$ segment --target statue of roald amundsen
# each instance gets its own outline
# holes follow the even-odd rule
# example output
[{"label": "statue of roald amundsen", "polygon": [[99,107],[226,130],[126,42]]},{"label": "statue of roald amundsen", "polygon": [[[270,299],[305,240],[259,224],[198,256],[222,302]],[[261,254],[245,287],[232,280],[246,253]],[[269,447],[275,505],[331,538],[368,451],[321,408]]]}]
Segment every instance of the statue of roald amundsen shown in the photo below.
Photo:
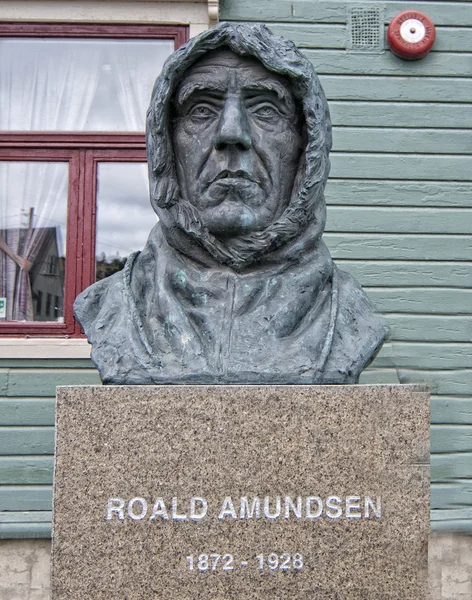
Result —
[{"label": "statue of roald amundsen", "polygon": [[387,335],[387,326],[353,277],[336,268],[322,239],[325,222],[324,188],[328,176],[331,129],[328,106],[313,67],[291,42],[273,34],[265,26],[221,24],[189,41],[169,57],[155,85],[147,118],[147,142],[151,203],[159,218],[143,251],[130,255],[124,270],[87,288],[76,300],[75,313],[92,345],[92,357],[105,384],[201,383],[339,384],[356,382],[362,369],[373,359]]}]

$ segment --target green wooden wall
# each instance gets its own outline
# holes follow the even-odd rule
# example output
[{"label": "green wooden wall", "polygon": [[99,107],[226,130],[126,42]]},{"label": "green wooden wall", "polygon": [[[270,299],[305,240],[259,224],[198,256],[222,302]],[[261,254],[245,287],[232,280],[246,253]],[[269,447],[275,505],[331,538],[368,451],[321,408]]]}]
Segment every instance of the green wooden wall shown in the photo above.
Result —
[{"label": "green wooden wall", "polygon": [[[363,377],[363,382],[428,382],[432,390],[431,413],[431,519],[433,530],[472,531],[472,142],[472,2],[431,1],[427,2],[306,0],[221,0],[221,20],[263,22],[274,32],[292,39],[313,63],[328,97],[334,127],[331,177],[326,192],[328,215],[326,240],[338,265],[356,276],[391,325],[392,337],[370,370]],[[379,8],[386,26],[401,10],[416,9],[427,13],[437,25],[437,39],[432,51],[425,59],[414,62],[401,61],[386,48],[378,53],[350,51],[349,12],[354,7]]]},{"label": "green wooden wall", "polygon": [[[331,178],[327,188],[328,218],[326,239],[339,266],[353,273],[388,319],[393,335],[372,367],[362,376],[363,383],[396,382],[427,382],[431,387],[432,529],[472,532],[472,167],[472,2],[343,2],[331,0],[221,0],[221,18],[226,20],[266,22],[274,31],[292,38],[314,62],[330,102],[334,131]],[[89,360],[14,360],[0,360],[0,537],[48,537],[50,533],[54,431],[54,398],[56,385],[100,383],[97,374]],[[352,5],[384,8],[385,24],[402,9],[422,9],[436,22],[438,38],[433,51],[422,62],[406,63],[386,52],[376,54],[348,52],[348,10]]]},{"label": "green wooden wall", "polygon": [[30,360],[2,359],[0,363],[0,538],[15,538],[50,537],[51,528],[52,490],[56,385],[67,385],[100,384],[100,379],[90,360]]}]

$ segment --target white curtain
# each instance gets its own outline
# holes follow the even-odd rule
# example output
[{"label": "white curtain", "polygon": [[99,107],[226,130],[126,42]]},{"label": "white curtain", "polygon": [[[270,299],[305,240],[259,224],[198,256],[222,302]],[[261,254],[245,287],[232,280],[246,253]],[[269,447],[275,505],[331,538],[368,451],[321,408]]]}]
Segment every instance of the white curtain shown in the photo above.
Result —
[{"label": "white curtain", "polygon": [[[111,67],[112,77],[116,83],[118,100],[124,120],[124,129],[131,131],[144,131],[146,114],[155,80],[160,72],[166,59],[174,50],[173,40],[149,41],[144,40],[138,41],[122,40],[109,49],[107,59]],[[133,177],[141,179],[134,182],[134,189],[130,193],[134,206],[138,197],[143,201],[139,213],[135,212],[132,231],[129,227],[129,220],[119,203],[107,198],[106,204],[115,203],[112,211],[104,211],[104,206],[98,203],[97,224],[97,252],[104,251],[100,244],[102,236],[110,238],[106,233],[110,228],[110,223],[100,218],[104,212],[113,213],[115,221],[114,232],[121,231],[120,241],[126,240],[125,244],[134,251],[143,247],[149,231],[149,221],[154,222],[156,218],[150,206],[148,195],[148,175],[147,164],[133,166]],[[116,247],[115,251],[123,256],[123,249]],[[145,194],[138,194],[140,190],[145,190]],[[144,221],[148,224],[143,226]]]},{"label": "white curtain", "polygon": [[108,55],[114,77],[118,84],[118,100],[124,117],[125,129],[129,131],[144,131],[146,114],[154,82],[161,70],[165,60],[173,50],[173,41],[131,41],[124,40],[119,43],[114,44]]},{"label": "white curtain", "polygon": [[102,59],[100,55],[100,46],[77,41],[48,39],[7,39],[0,42],[0,130],[40,131],[83,130],[98,84]]},{"label": "white curtain", "polygon": [[[81,44],[78,49],[76,42],[67,42],[58,46],[55,40],[5,40],[0,43],[0,130],[40,130],[54,131],[83,129],[97,88],[100,73],[101,59],[93,45]],[[1,194],[0,199],[0,296],[6,297],[6,319],[18,321],[33,319],[32,296],[29,273],[45,235],[45,227],[59,227],[64,230],[67,201],[67,188],[68,178],[67,165],[59,163],[15,162],[0,163]]]}]

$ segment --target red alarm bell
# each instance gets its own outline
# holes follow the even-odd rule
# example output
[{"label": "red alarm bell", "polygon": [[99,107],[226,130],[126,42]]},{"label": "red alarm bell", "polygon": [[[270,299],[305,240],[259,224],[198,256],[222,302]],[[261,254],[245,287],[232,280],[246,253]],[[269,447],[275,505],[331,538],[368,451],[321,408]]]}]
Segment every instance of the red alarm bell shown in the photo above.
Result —
[{"label": "red alarm bell", "polygon": [[399,57],[406,60],[416,60],[424,57],[431,49],[434,43],[436,36],[435,26],[429,17],[423,13],[413,10],[408,10],[400,13],[394,17],[388,28],[387,35],[387,40],[392,52]]}]

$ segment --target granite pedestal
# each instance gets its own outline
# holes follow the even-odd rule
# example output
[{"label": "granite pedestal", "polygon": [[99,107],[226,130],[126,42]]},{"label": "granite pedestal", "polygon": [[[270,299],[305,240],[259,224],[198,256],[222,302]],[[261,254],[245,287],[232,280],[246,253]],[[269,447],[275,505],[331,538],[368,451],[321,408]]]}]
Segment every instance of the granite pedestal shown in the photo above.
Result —
[{"label": "granite pedestal", "polygon": [[422,386],[176,386],[58,387],[53,530],[53,600],[302,600],[425,600],[427,596],[427,543],[429,528],[429,394]]}]

